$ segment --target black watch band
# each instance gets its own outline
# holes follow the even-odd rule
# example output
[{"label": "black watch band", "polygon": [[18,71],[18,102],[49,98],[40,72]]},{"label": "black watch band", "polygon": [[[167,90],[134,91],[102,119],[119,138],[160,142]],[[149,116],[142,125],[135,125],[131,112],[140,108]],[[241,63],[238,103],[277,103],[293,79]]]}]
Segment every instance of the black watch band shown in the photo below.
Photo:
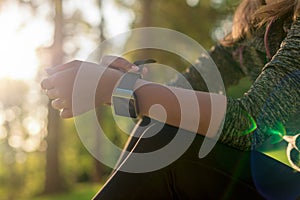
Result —
[{"label": "black watch band", "polygon": [[123,75],[123,76],[117,87],[114,91],[112,97],[112,101],[115,113],[116,114],[122,116],[134,118],[137,118],[138,114],[135,95],[133,89],[135,83],[136,83],[137,79],[141,78],[141,74],[133,72],[128,72]]}]

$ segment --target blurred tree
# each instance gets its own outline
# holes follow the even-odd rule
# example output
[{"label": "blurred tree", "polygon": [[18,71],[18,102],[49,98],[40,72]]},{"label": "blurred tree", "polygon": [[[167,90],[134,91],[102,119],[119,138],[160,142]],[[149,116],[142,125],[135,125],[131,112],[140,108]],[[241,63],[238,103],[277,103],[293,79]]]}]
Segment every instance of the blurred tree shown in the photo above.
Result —
[{"label": "blurred tree", "polygon": [[[105,21],[103,6],[103,0],[97,0],[97,5],[99,9],[100,22],[98,26],[99,28],[99,38],[100,42],[104,41],[105,39],[104,31],[106,26]],[[94,166],[93,181],[97,181],[96,182],[103,180],[103,179],[104,173],[105,175],[104,169],[106,166],[101,163],[97,158],[93,158],[94,162]],[[97,114],[98,120],[100,123],[100,119],[104,119],[105,118],[103,113],[104,113],[103,107],[100,107],[96,110]],[[100,150],[101,148],[99,145],[101,144],[99,143],[94,144],[97,146],[94,148]],[[95,139],[97,142],[100,138],[99,136]],[[101,49],[98,50],[101,51]],[[101,54],[101,52],[98,53]]]},{"label": "blurred tree", "polygon": [[20,179],[20,174],[16,167],[17,159],[17,155],[23,153],[22,144],[23,140],[26,138],[28,133],[24,131],[24,127],[20,126],[24,117],[28,115],[28,113],[24,112],[26,110],[21,110],[23,103],[21,99],[26,99],[26,95],[28,91],[28,86],[21,81],[15,81],[7,79],[2,79],[0,82],[0,113],[1,117],[0,130],[0,158],[1,162],[0,169],[2,172],[0,175],[1,180],[0,187],[1,188],[6,190],[6,195],[4,196],[0,191],[0,199],[13,199],[17,197],[13,190],[17,189],[21,189],[24,183],[22,179]]},{"label": "blurred tree", "polygon": [[[61,130],[61,122],[56,110],[55,112],[51,107],[49,103],[48,118],[48,127],[47,144],[43,144],[43,150],[47,149],[46,158],[46,167],[45,184],[44,193],[52,193],[64,190],[64,183],[63,178],[60,172],[59,155],[59,150]],[[52,56],[50,60],[51,65],[55,65],[62,62],[64,54],[62,52],[62,42],[63,38],[62,33],[62,23],[63,25],[62,16],[62,1],[54,1],[55,7],[55,15],[54,19],[55,23],[55,31],[54,35],[53,44],[48,50],[51,52],[47,52]],[[16,5],[20,4],[23,8],[29,9],[33,17],[40,8],[42,3],[43,5],[45,2],[36,1],[18,0],[13,1]],[[23,123],[24,126],[30,126],[30,117],[28,120],[24,120]],[[0,3],[3,5],[9,1],[2,0]],[[20,174],[19,176],[14,177],[20,180],[22,177]],[[22,191],[18,193],[14,192],[16,194],[22,195]],[[44,132],[41,138],[43,138],[46,134]],[[26,130],[20,130],[23,132],[26,134]],[[21,110],[22,111],[27,109],[23,107]],[[35,109],[42,109],[42,106]],[[37,149],[33,149],[29,151],[34,151]],[[16,98],[16,95],[12,97],[12,98]],[[38,159],[43,160],[41,157]],[[17,117],[21,119],[23,117]],[[23,174],[24,178],[26,176]],[[42,102],[36,103],[38,104]],[[44,147],[47,146],[48,148]]]},{"label": "blurred tree", "polygon": [[[60,151],[61,138],[63,134],[61,130],[62,123],[60,118],[58,112],[51,107],[51,101],[48,104],[48,134],[46,139],[47,143],[46,158],[45,181],[44,192],[46,194],[52,193],[56,193],[64,191],[66,187],[64,178],[61,174],[60,159],[59,155]],[[63,7],[62,0],[53,0],[54,10],[54,29],[53,44],[49,49],[51,57],[49,65],[54,66],[63,63],[64,56],[63,47],[63,30],[64,26],[63,17]]]},{"label": "blurred tree", "polygon": [[[44,138],[46,134],[45,119],[47,112],[43,104],[43,99],[39,94],[40,85],[33,80],[29,81],[5,78],[0,80],[0,181],[0,200],[9,200],[18,199],[26,196],[31,195],[41,189],[43,177],[40,173],[44,165],[44,161],[41,153],[45,148]],[[6,3],[10,6],[16,6],[31,17],[37,17],[36,10],[38,3],[31,3],[21,0],[8,1],[6,0],[1,0],[0,5],[1,13],[6,11]],[[29,25],[29,21],[16,21],[16,25],[21,29]],[[26,64],[21,65],[26,71]],[[10,67],[9,65],[0,67]]]},{"label": "blurred tree", "polygon": [[[124,6],[131,7],[135,14],[135,19],[133,22],[132,27],[136,28],[141,27],[161,27],[171,29],[177,31],[186,35],[197,41],[200,44],[206,49],[208,49],[219,39],[225,36],[228,32],[231,25],[232,9],[232,5],[237,3],[240,0],[185,0],[187,1],[179,0],[159,0],[155,1],[147,0],[142,0],[138,1],[134,0],[130,1],[126,0],[115,0]],[[175,67],[178,71],[182,71],[187,67],[191,65],[182,58],[169,52],[151,49],[146,50],[131,52],[126,56],[132,60],[143,59],[151,57],[156,59],[160,63]],[[127,44],[129,50],[131,45],[131,44],[137,42],[130,39]],[[199,52],[190,52],[198,56]],[[167,37],[163,41],[168,42]],[[146,35],[143,39],[147,39]]]},{"label": "blurred tree", "polygon": [[[59,191],[65,188],[65,183],[70,184],[76,181],[96,181],[103,180],[108,174],[110,169],[91,156],[83,147],[76,135],[74,124],[64,121],[62,122],[59,118],[58,112],[53,110],[49,103],[48,130],[47,144],[48,142],[45,188],[45,193],[50,193]],[[79,8],[70,9],[66,6],[72,7],[72,1],[66,0],[54,1],[56,9],[54,20],[55,28],[52,46],[41,49],[41,54],[49,56],[42,62],[46,65],[54,66],[62,63],[69,59],[73,59],[81,53],[84,42],[89,43],[94,43],[93,47],[99,45],[101,41],[105,40],[104,34],[106,27],[103,9],[103,0],[95,0],[92,4],[98,12],[98,16],[96,22],[91,22],[84,17],[90,11]],[[101,123],[110,125],[108,132],[112,134],[116,133],[111,116],[107,118],[105,113],[111,114],[104,106],[96,110]],[[99,62],[99,57],[103,52],[98,48],[94,53],[87,58],[90,61]],[[81,165],[74,166],[73,163],[83,159],[85,163],[80,162]],[[54,186],[50,186],[60,180],[60,185]],[[69,152],[75,153],[77,156],[71,156]],[[64,140],[65,137],[72,137],[72,139]],[[66,163],[59,163],[62,159]],[[55,189],[55,187],[61,187],[61,189]],[[64,5],[64,10],[60,7]],[[51,175],[56,172],[55,176]]]},{"label": "blurred tree", "polygon": [[42,184],[41,169],[43,168],[44,164],[40,151],[44,151],[44,139],[46,131],[44,120],[47,112],[43,105],[41,105],[42,99],[36,93],[36,85],[20,80],[0,79],[0,164],[0,200],[10,200],[19,198],[35,192],[40,189]]},{"label": "blurred tree", "polygon": [[[93,160],[89,153],[85,150],[76,135],[76,131],[73,124],[60,119],[58,111],[53,110],[49,102],[48,107],[49,111],[48,118],[48,133],[47,140],[48,146],[46,156],[46,171],[45,188],[44,193],[54,193],[62,191],[77,181],[91,181],[93,178],[99,180],[99,177],[102,176],[102,165],[95,160],[95,164],[93,167],[88,160]],[[81,53],[84,42],[88,43],[91,42],[95,44],[101,40],[103,36],[101,31],[104,27],[104,19],[101,18],[99,26],[90,22],[84,18],[88,11],[74,6],[71,1],[65,0],[55,0],[53,3],[55,13],[53,19],[54,29],[53,42],[51,46],[43,48],[40,53],[46,55],[42,65],[53,66],[64,63],[67,59],[73,59]],[[85,160],[86,163],[74,166],[74,163],[80,160]],[[97,7],[98,1],[94,1],[94,6]],[[68,137],[73,139],[64,140]]]}]

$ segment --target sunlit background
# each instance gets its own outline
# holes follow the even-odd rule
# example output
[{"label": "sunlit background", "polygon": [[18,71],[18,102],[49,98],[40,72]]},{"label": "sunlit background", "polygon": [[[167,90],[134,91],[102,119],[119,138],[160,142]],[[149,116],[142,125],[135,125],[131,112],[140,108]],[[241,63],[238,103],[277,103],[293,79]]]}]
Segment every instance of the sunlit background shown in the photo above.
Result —
[{"label": "sunlit background", "polygon": [[[31,80],[36,77],[40,64],[37,52],[38,48],[47,47],[53,42],[53,23],[51,17],[53,11],[51,7],[51,1],[32,1],[36,8],[31,8],[29,4],[30,1],[25,1],[21,4],[15,1],[2,1],[0,17],[1,30],[0,34],[1,42],[0,50],[1,60],[0,64],[1,68],[0,78],[7,78],[25,80]],[[131,13],[123,9],[119,9],[110,1],[106,1],[103,10],[109,25],[106,31],[106,35],[114,35],[125,31],[129,29],[129,23],[132,18]],[[97,26],[100,22],[100,18],[99,9],[94,1],[85,1],[85,2],[73,0],[74,1],[64,1],[64,9],[65,15],[70,17],[76,12],[80,11],[83,19],[92,26]],[[79,53],[76,56],[84,59],[91,51],[96,44],[92,42],[90,37],[86,37],[82,36],[81,41],[76,41],[81,48]]]},{"label": "sunlit background", "polygon": [[[93,159],[86,151],[79,140],[71,120],[60,120],[58,113],[48,108],[48,100],[40,89],[40,81],[45,75],[45,68],[75,59],[85,60],[101,41],[135,27],[156,26],[171,28],[184,33],[195,39],[206,48],[225,35],[231,23],[231,10],[238,0],[137,0],[36,0],[0,0],[0,162],[0,200],[25,199],[89,199],[105,180],[110,170]],[[124,137],[110,136],[115,142],[120,144],[124,143]],[[107,126],[111,133],[119,131],[112,126]],[[62,192],[62,196],[47,196]],[[102,123],[111,124],[109,118]],[[178,69],[182,69],[181,63],[177,63]],[[103,113],[108,112],[103,108]]]}]

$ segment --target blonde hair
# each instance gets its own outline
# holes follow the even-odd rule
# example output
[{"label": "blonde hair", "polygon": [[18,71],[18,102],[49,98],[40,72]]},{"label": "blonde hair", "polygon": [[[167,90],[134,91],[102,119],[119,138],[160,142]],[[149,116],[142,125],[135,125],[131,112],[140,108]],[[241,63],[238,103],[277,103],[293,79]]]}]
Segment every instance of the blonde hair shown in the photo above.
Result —
[{"label": "blonde hair", "polygon": [[300,15],[300,0],[281,0],[273,1],[272,3],[266,4],[264,0],[243,0],[239,5],[236,10],[233,19],[233,24],[231,33],[224,38],[221,43],[225,45],[229,45],[244,38],[250,37],[252,31],[256,28],[261,27],[264,25],[287,15],[292,17],[296,20],[296,17]]}]

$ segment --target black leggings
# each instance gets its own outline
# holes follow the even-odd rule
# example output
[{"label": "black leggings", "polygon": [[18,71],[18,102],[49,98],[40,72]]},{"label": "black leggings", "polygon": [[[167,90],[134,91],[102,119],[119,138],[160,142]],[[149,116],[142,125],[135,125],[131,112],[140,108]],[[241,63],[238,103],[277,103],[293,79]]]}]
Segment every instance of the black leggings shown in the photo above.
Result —
[{"label": "black leggings", "polygon": [[[117,171],[111,177],[95,197],[94,200],[112,200],[123,199],[127,200],[134,199],[145,200],[192,199],[264,199],[268,196],[268,199],[295,199],[300,194],[300,181],[299,173],[295,174],[291,169],[258,152],[250,152],[240,151],[218,142],[211,152],[204,158],[200,159],[198,155],[200,147],[203,141],[204,137],[197,134],[193,142],[186,152],[178,160],[163,168],[152,172],[142,173],[132,173]],[[141,139],[135,149],[134,152],[148,152],[160,148],[170,142],[178,130],[177,128],[171,126],[165,125],[159,133],[152,137]],[[253,180],[252,172],[253,156],[255,153],[255,160],[261,165],[257,177],[263,175],[265,179],[273,178],[273,174],[266,172],[274,171],[274,167],[282,169],[280,172],[286,171],[292,178],[288,179],[289,182],[280,184],[280,190],[270,186],[269,190],[263,187],[271,182],[266,180],[266,184],[260,185],[264,191],[257,189]],[[131,150],[138,138],[132,136],[127,143],[126,149]],[[140,135],[144,128],[138,128],[134,135]],[[295,188],[292,192],[288,191],[293,183]],[[194,134],[187,131],[186,134]]]}]

